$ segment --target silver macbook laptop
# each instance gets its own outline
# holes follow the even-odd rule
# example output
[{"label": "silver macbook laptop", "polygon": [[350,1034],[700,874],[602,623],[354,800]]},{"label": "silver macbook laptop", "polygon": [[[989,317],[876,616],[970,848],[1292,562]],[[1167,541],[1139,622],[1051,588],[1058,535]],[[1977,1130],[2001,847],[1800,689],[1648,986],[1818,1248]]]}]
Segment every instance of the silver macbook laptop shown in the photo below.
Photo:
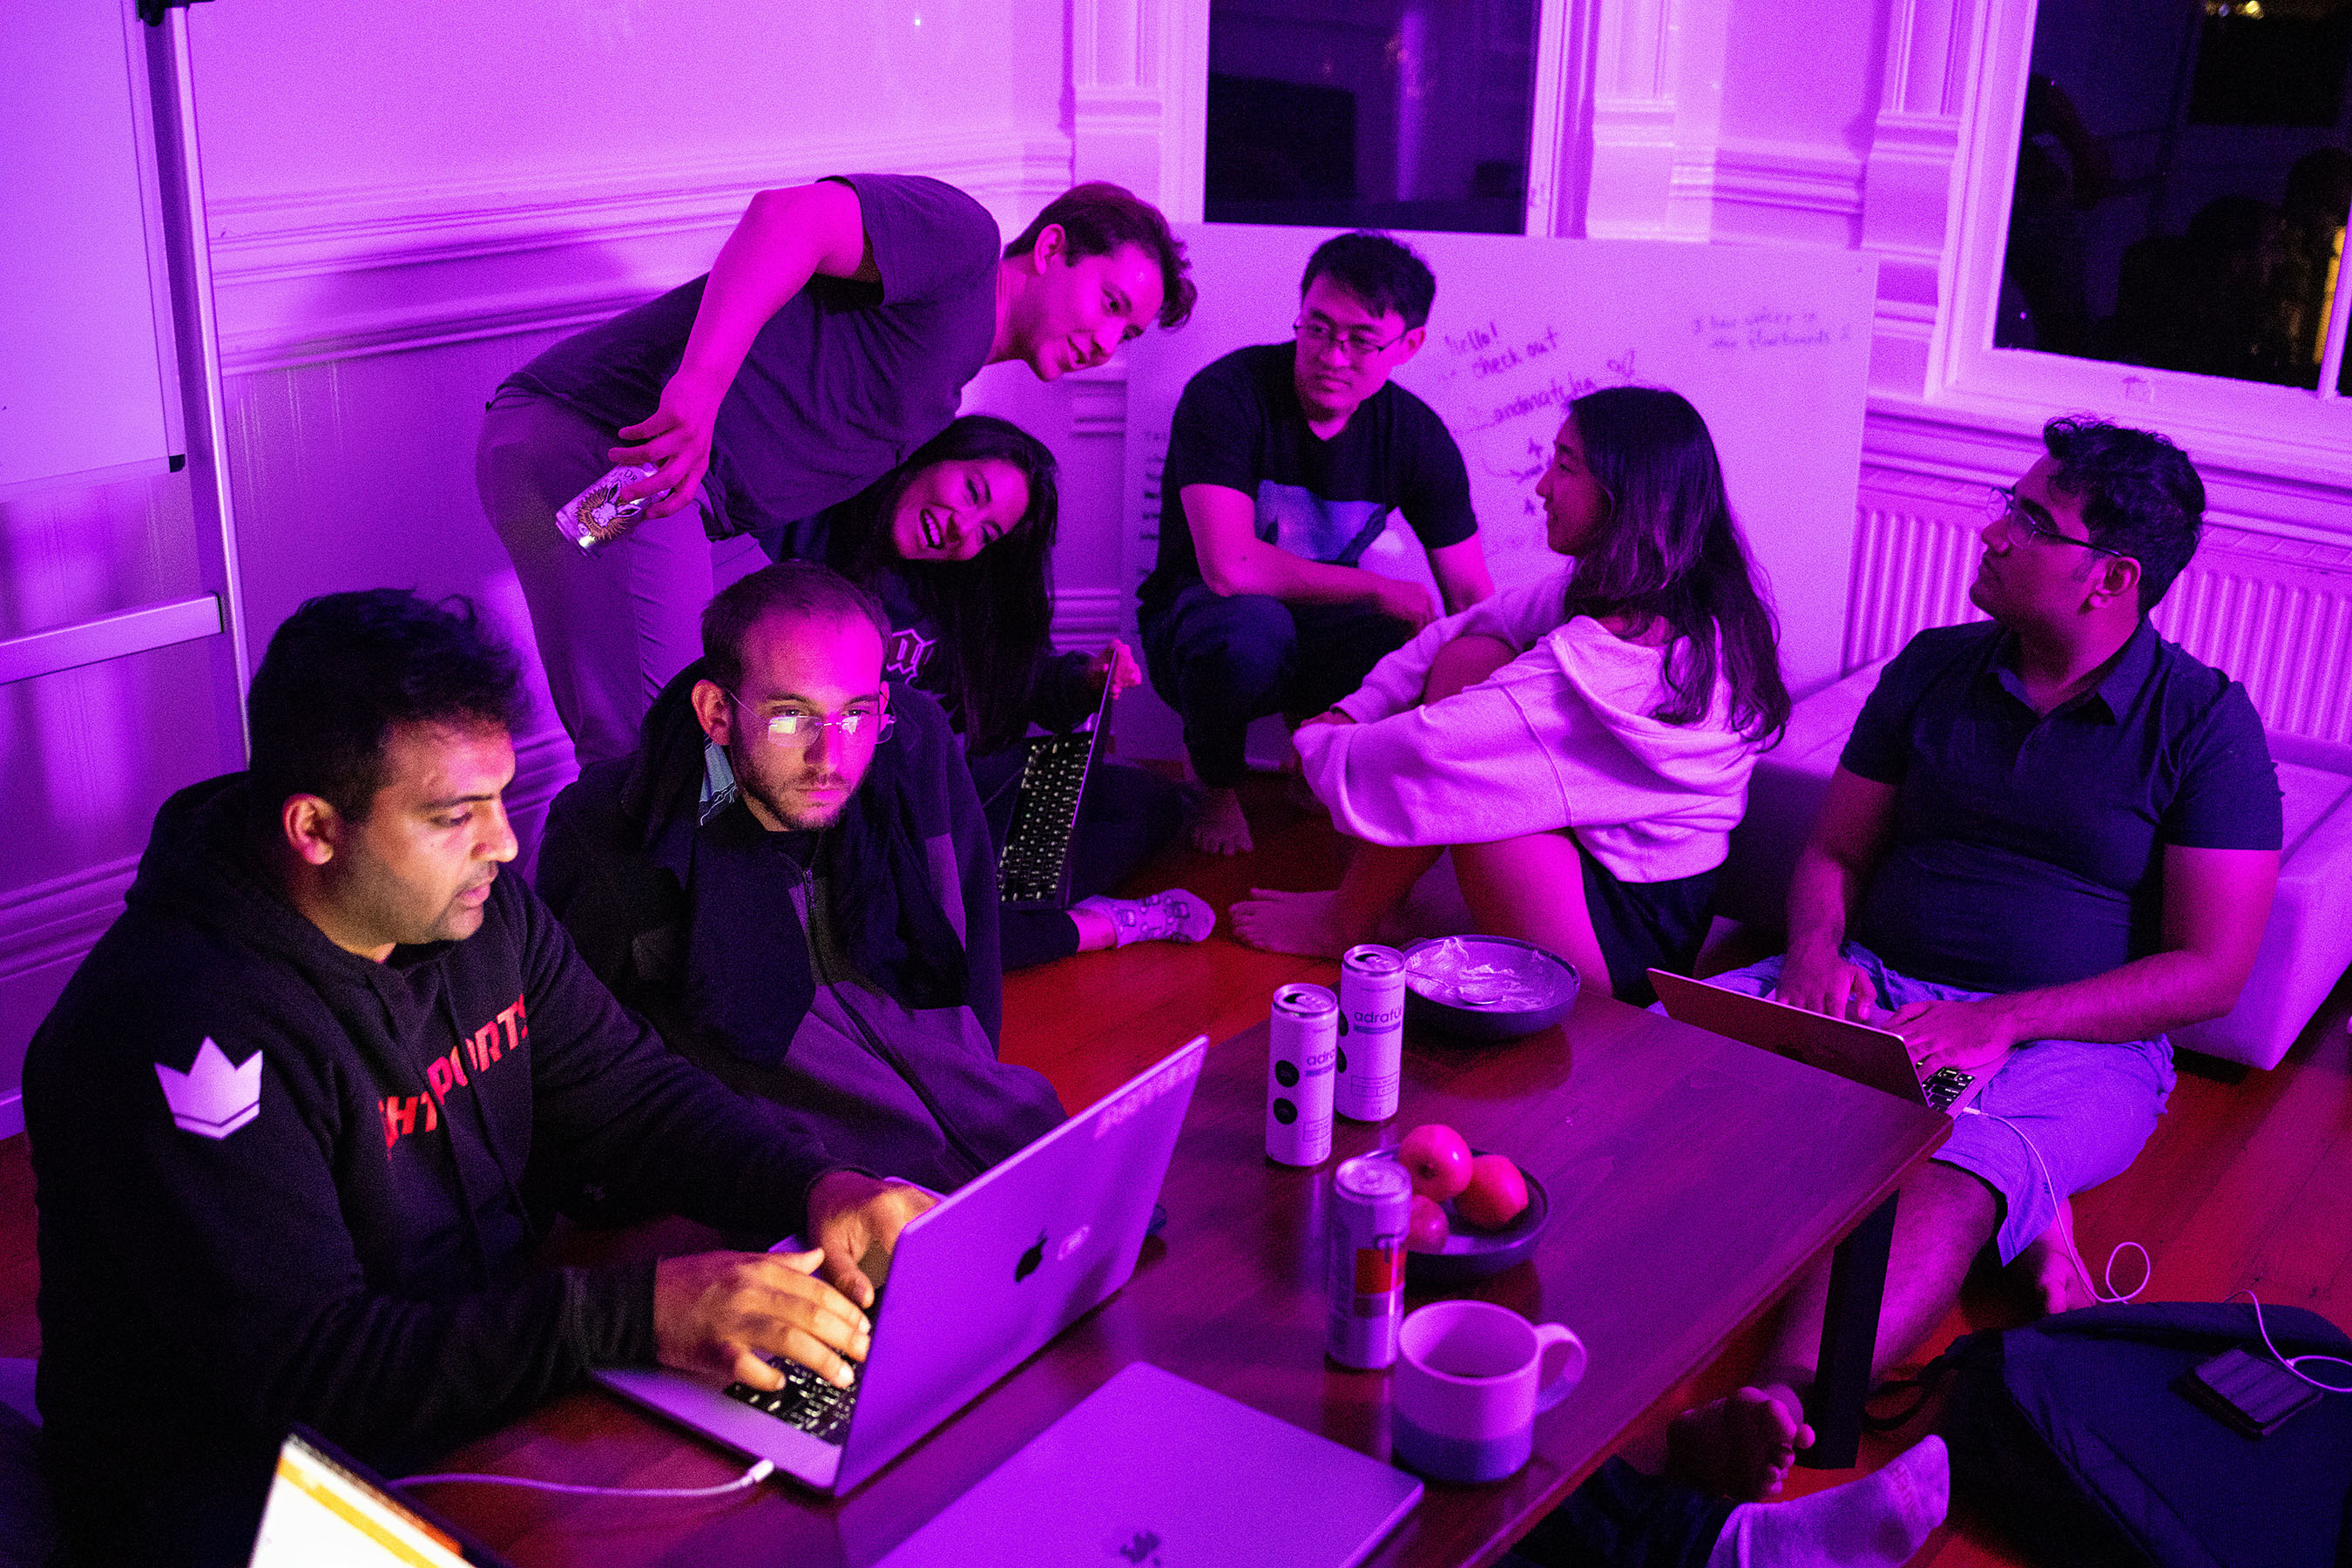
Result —
[{"label": "silver macbook laptop", "polygon": [[1131,1275],[1208,1047],[1202,1035],[967,1184],[905,1226],[889,1261],[879,1295],[869,1352],[853,1390],[839,1390],[788,1363],[786,1389],[772,1394],[738,1384],[724,1390],[667,1368],[609,1367],[595,1371],[596,1380],[629,1399],[827,1493],[845,1494],[920,1438],[1124,1284]]},{"label": "silver macbook laptop", "polygon": [[1647,973],[1667,1014],[1673,1018],[1955,1116],[1979,1095],[1990,1074],[1972,1075],[1947,1067],[1921,1079],[1900,1035],[1864,1024],[1834,1018],[1653,968]]},{"label": "silver macbook laptop", "polygon": [[1216,1564],[1223,1568],[1349,1568],[1365,1559],[1422,1499],[1423,1483],[1396,1468],[1145,1363],[1132,1363],[904,1542],[881,1565],[885,1568],[1115,1568],[1124,1564]]}]

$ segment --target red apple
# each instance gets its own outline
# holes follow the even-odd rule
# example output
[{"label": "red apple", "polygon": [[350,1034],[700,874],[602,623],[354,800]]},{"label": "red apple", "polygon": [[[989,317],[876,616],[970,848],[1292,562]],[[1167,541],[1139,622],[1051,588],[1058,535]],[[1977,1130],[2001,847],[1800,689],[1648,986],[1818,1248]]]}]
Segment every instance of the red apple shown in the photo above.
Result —
[{"label": "red apple", "polygon": [[1454,1198],[1465,1189],[1471,1178],[1473,1163],[1468,1143],[1452,1128],[1443,1124],[1426,1124],[1412,1129],[1402,1140],[1396,1157],[1412,1173],[1414,1192],[1439,1202]]},{"label": "red apple", "polygon": [[1454,1201],[1454,1211],[1469,1224],[1486,1230],[1499,1229],[1518,1215],[1528,1205],[1528,1194],[1524,1176],[1509,1159],[1500,1154],[1486,1153],[1472,1161],[1468,1183]]},{"label": "red apple", "polygon": [[1433,1199],[1416,1194],[1411,1200],[1406,1246],[1410,1252],[1441,1252],[1450,1235],[1450,1223],[1443,1206]]}]

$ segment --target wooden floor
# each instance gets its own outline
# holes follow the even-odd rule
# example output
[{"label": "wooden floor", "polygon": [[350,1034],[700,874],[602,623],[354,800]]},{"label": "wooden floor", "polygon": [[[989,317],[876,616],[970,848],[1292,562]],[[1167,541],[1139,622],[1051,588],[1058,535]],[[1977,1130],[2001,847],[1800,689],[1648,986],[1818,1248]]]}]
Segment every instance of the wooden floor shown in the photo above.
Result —
[{"label": "wooden floor", "polygon": [[[2076,1200],[2080,1244],[2095,1274],[2116,1242],[2139,1240],[2153,1257],[2154,1279],[2142,1300],[2215,1300],[2250,1285],[2268,1302],[2299,1305],[2352,1325],[2352,1228],[2342,1206],[2352,1187],[2352,1059],[2344,1028],[2352,994],[2352,983],[2336,992],[2279,1069],[2251,1074],[2187,1057],[2168,1112],[2145,1152],[2126,1174]],[[1184,885],[1220,911],[1220,933],[1198,946],[1157,943],[1077,957],[1007,978],[1003,1056],[1045,1072],[1070,1108],[1084,1105],[1196,1031],[1220,1040],[1264,1018],[1271,989],[1294,977],[1336,983],[1335,963],[1256,953],[1224,934],[1223,910],[1255,885],[1297,889],[1332,886],[1344,861],[1344,845],[1326,824],[1286,805],[1274,780],[1253,780],[1247,795],[1261,848],[1244,861],[1223,861],[1173,849],[1138,879],[1136,891]],[[24,1138],[0,1141],[0,1357],[37,1353],[33,1188]],[[1925,1568],[1983,1568],[2022,1561],[1963,1509],[1915,1561]],[[1990,1274],[1972,1280],[1963,1302],[1930,1341],[1930,1352],[1958,1333],[2021,1321],[2021,1307]],[[1689,1403],[1735,1386],[1761,1336],[1760,1325],[1685,1392]],[[1895,1437],[1865,1439],[1864,1468],[1875,1467],[1926,1429],[1926,1420]],[[1836,1483],[1859,1472],[1799,1472],[1798,1492]],[[2126,1289],[2136,1277],[2135,1258],[2116,1265]]]}]

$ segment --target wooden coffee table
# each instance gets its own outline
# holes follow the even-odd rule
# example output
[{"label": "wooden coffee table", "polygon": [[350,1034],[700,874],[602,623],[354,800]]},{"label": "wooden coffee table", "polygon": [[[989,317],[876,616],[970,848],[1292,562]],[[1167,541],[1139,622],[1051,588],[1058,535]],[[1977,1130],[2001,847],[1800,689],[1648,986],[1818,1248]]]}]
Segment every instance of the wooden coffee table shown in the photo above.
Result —
[{"label": "wooden coffee table", "polygon": [[[1895,1189],[1948,1134],[1944,1116],[1601,996],[1586,995],[1561,1027],[1503,1047],[1409,1039],[1401,1115],[1379,1128],[1340,1121],[1334,1159],[1375,1148],[1421,1121],[1448,1121],[1476,1146],[1508,1152],[1549,1188],[1553,1218],[1533,1258],[1465,1291],[1577,1330],[1591,1356],[1580,1390],[1538,1421],[1533,1461],[1510,1481],[1478,1488],[1430,1483],[1424,1500],[1370,1561],[1383,1565],[1488,1563],[1598,1466],[1633,1425],[1815,1260],[1860,1228],[1858,1245],[1841,1248],[1847,1331],[1824,1364],[1847,1363],[1849,1389],[1813,1413],[1817,1427],[1840,1426],[1827,1405],[1860,1410],[1855,1351],[1866,1363]],[[430,1488],[425,1498],[520,1564],[871,1563],[1128,1363],[1142,1358],[1362,1451],[1389,1457],[1388,1375],[1339,1370],[1325,1362],[1321,1218],[1332,1166],[1295,1172],[1263,1158],[1265,1031],[1261,1026],[1212,1048],[1162,1194],[1171,1217],[1125,1289],[844,1501],[821,1500],[781,1480],[714,1504],[564,1498],[478,1487]],[[725,1479],[741,1468],[731,1457],[594,1391],[578,1393],[452,1457],[447,1467],[612,1486],[694,1486]]]}]

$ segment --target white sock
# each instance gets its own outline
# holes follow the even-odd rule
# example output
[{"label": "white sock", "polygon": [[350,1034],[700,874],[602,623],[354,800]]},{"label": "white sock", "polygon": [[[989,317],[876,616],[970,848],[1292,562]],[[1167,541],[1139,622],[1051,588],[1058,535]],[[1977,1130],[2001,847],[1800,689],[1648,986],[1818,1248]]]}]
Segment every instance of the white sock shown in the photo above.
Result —
[{"label": "white sock", "polygon": [[1941,1438],[1931,1435],[1871,1476],[1789,1502],[1743,1505],[1734,1509],[1706,1562],[1706,1568],[1898,1568],[1910,1561],[1947,1514],[1949,1498],[1948,1454]]}]

